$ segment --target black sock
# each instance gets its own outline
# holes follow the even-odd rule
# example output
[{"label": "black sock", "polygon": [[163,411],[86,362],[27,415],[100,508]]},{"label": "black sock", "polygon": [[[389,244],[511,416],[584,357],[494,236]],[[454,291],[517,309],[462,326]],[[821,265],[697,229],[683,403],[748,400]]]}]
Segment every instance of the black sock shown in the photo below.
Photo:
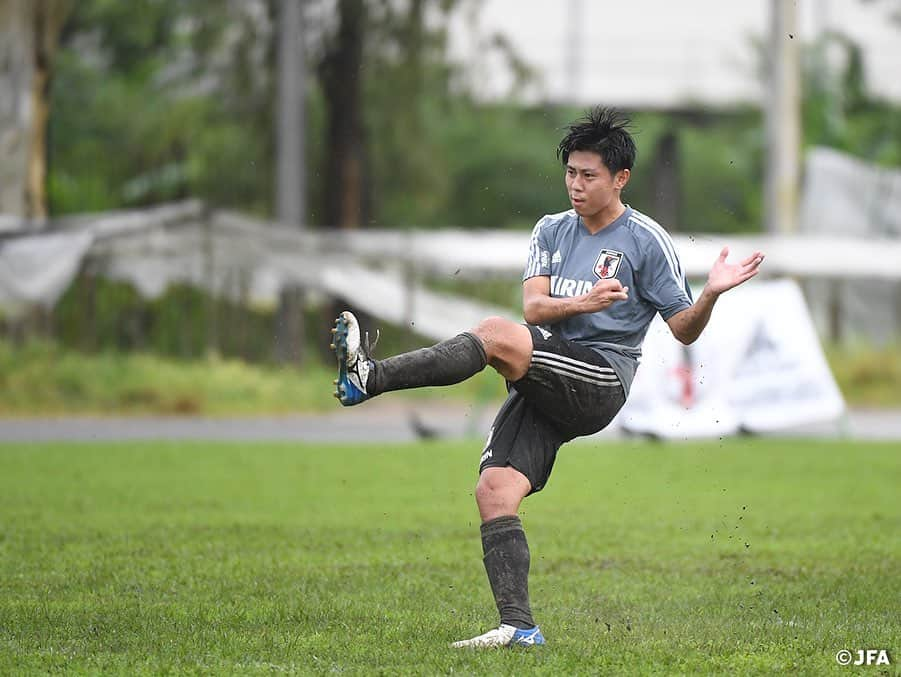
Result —
[{"label": "black sock", "polygon": [[500,622],[520,628],[531,628],[535,626],[531,612],[528,589],[528,578],[530,563],[530,553],[524,531],[519,517],[515,515],[497,517],[480,525],[484,556],[483,561],[500,616]]},{"label": "black sock", "polygon": [[367,381],[367,394],[374,395],[389,391],[429,386],[442,386],[454,384],[469,378],[483,369],[487,363],[487,357],[481,340],[473,334],[465,332],[431,347],[417,350],[375,362]]}]

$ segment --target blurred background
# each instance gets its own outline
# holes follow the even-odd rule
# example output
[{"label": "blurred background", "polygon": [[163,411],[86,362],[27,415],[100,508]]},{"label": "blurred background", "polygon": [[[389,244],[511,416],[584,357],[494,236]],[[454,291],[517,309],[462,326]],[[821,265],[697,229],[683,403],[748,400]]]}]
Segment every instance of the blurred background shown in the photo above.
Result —
[{"label": "blurred background", "polygon": [[[766,276],[793,281],[804,294],[800,313],[808,313],[842,398],[851,408],[901,408],[901,3],[896,0],[756,0],[744,2],[637,0],[631,3],[422,0],[0,0],[0,414],[145,413],[214,415],[332,411],[328,333],[337,310],[350,306],[382,333],[382,356],[455,334],[489,312],[519,317],[520,279],[530,229],[541,216],[569,208],[555,151],[564,126],[593,104],[620,107],[633,119],[639,158],[623,199],[673,232],[688,271],[699,283],[723,243],[737,252],[759,246],[769,253]],[[486,377],[437,396],[491,401],[504,393],[499,380]],[[791,344],[792,327],[769,342]]]}]

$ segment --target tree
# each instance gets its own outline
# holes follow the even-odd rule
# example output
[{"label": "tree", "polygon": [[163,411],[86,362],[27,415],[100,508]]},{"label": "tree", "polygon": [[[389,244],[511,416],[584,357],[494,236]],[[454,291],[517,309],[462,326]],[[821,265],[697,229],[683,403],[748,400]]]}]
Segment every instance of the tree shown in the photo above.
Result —
[{"label": "tree", "polygon": [[362,98],[362,69],[367,7],[365,0],[338,0],[339,25],[333,41],[326,50],[320,63],[319,74],[327,111],[326,156],[323,160],[325,171],[323,204],[324,208],[323,223],[341,228],[356,228],[364,222],[364,152],[365,146]]},{"label": "tree", "polygon": [[228,206],[269,216],[272,212],[274,88],[274,2],[270,0],[130,0],[126,2],[78,0],[64,30],[53,92],[54,112],[51,118],[51,206],[59,213],[94,211],[151,204],[190,196],[200,198],[215,206]]},{"label": "tree", "polygon": [[50,108],[49,97],[54,58],[61,29],[71,8],[71,0],[0,0],[0,146],[4,150],[0,155],[0,211],[30,219],[44,219],[48,214],[46,185],[47,169],[47,127]]}]

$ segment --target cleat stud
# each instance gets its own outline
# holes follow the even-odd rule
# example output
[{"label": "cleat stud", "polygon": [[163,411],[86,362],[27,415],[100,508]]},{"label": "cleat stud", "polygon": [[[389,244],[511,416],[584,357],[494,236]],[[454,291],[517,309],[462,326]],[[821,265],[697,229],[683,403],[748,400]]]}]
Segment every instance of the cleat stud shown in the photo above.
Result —
[{"label": "cleat stud", "polygon": [[330,349],[335,350],[336,347],[334,343],[331,343],[330,345]]},{"label": "cleat stud", "polygon": [[333,385],[336,385],[337,386],[339,382],[336,378],[334,381],[333,379]]},{"label": "cleat stud", "polygon": [[331,331],[332,334],[335,334],[337,332],[337,328],[332,328]]}]

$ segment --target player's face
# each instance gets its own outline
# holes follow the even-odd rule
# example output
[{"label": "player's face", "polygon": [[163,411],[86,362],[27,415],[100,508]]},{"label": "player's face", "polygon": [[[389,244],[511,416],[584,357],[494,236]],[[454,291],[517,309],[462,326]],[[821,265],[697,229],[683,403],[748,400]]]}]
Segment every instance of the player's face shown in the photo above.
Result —
[{"label": "player's face", "polygon": [[565,181],[568,195],[575,212],[584,218],[596,216],[619,206],[621,190],[627,183],[630,173],[626,168],[613,175],[603,163],[600,154],[588,151],[572,151],[567,160]]}]

